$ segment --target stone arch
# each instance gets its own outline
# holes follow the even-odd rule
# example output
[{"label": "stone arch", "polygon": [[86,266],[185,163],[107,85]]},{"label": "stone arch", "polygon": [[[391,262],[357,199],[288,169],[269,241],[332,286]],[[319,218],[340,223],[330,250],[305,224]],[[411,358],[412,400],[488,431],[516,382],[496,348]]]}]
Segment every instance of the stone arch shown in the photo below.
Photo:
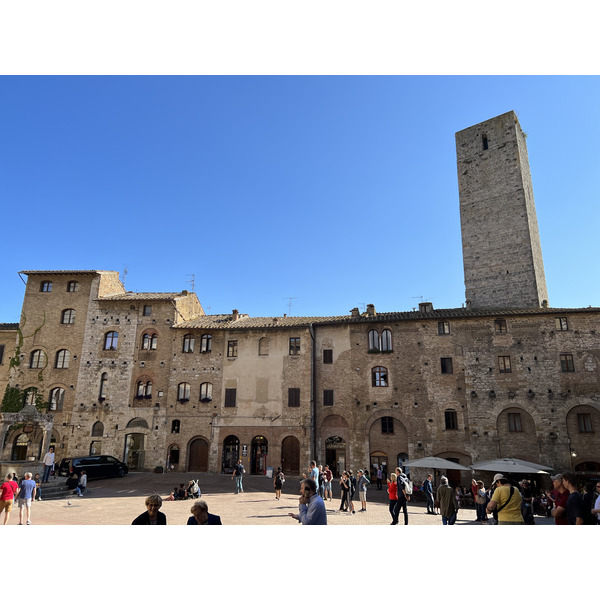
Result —
[{"label": "stone arch", "polygon": [[346,419],[337,413],[331,413],[324,417],[321,423],[321,451],[320,456],[325,456],[325,463],[327,463],[336,476],[340,474],[340,471],[344,470],[350,459],[348,452],[351,432]]},{"label": "stone arch", "polygon": [[[524,408],[518,404],[505,407],[496,417],[496,427],[500,457],[510,457],[540,463],[539,448],[534,417]],[[514,417],[511,415],[519,415]]]},{"label": "stone arch", "polygon": [[138,428],[149,429],[148,423],[143,419],[138,417],[135,417],[128,422],[126,427],[129,429],[130,428]]},{"label": "stone arch", "polygon": [[369,447],[370,464],[381,464],[385,463],[386,471],[391,472],[397,465],[398,456],[402,454],[408,454],[408,432],[406,427],[399,417],[398,411],[389,410],[379,410],[372,414],[368,420],[366,426],[365,436],[368,441]]}]

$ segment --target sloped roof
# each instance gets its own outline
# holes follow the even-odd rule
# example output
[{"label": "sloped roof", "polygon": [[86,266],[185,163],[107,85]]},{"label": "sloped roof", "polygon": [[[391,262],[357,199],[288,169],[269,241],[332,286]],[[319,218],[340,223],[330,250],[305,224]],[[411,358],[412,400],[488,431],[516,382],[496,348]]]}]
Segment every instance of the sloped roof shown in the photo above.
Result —
[{"label": "sloped roof", "polygon": [[181,292],[144,292],[140,293],[134,292],[129,292],[103,296],[97,299],[103,301],[122,301],[145,300],[168,300],[189,295],[187,291]]},{"label": "sloped roof", "polygon": [[17,330],[19,326],[19,323],[0,323],[0,330]]},{"label": "sloped roof", "polygon": [[404,321],[432,320],[466,318],[519,316],[536,315],[562,315],[570,313],[592,312],[600,312],[600,308],[596,307],[587,308],[531,308],[525,309],[487,308],[473,309],[469,308],[439,309],[423,312],[417,310],[413,311],[378,313],[372,316],[365,313],[358,315],[332,316],[256,317],[250,317],[246,315],[239,315],[238,319],[234,320],[232,314],[204,315],[172,326],[178,329],[241,329],[264,328],[307,327],[311,325],[363,323],[370,322]]}]

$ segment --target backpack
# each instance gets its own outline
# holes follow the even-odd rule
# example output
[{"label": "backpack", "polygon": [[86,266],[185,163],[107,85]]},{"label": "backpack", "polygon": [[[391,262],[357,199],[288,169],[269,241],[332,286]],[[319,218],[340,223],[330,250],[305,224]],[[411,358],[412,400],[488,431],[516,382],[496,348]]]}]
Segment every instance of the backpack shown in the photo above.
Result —
[{"label": "backpack", "polygon": [[413,494],[413,487],[411,483],[407,477],[405,476],[404,476],[400,478],[406,494],[406,496],[412,496]]}]

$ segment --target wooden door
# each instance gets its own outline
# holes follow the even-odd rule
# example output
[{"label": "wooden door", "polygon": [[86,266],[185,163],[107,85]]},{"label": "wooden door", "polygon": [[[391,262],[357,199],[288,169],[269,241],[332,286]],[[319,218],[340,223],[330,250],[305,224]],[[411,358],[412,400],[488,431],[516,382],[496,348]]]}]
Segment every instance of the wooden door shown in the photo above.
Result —
[{"label": "wooden door", "polygon": [[207,442],[203,439],[195,439],[190,445],[189,450],[188,471],[208,472],[208,461],[209,447]]},{"label": "wooden door", "polygon": [[281,463],[282,469],[285,475],[300,475],[300,444],[297,438],[290,436],[284,439],[282,443]]}]

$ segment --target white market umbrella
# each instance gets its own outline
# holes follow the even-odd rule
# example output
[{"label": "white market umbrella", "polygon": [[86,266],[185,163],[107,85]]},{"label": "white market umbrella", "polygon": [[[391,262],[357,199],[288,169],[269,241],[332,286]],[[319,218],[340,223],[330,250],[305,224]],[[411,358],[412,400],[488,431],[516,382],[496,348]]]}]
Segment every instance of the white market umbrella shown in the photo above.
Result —
[{"label": "white market umbrella", "polygon": [[475,463],[470,466],[471,470],[486,471],[493,471],[497,473],[526,473],[549,474],[554,468],[518,459],[510,458],[501,458]]},{"label": "white market umbrella", "polygon": [[441,470],[443,469],[464,470],[472,470],[468,467],[466,467],[454,462],[439,457],[431,456],[413,460],[405,461],[402,464],[409,467],[422,468],[433,468]]}]

